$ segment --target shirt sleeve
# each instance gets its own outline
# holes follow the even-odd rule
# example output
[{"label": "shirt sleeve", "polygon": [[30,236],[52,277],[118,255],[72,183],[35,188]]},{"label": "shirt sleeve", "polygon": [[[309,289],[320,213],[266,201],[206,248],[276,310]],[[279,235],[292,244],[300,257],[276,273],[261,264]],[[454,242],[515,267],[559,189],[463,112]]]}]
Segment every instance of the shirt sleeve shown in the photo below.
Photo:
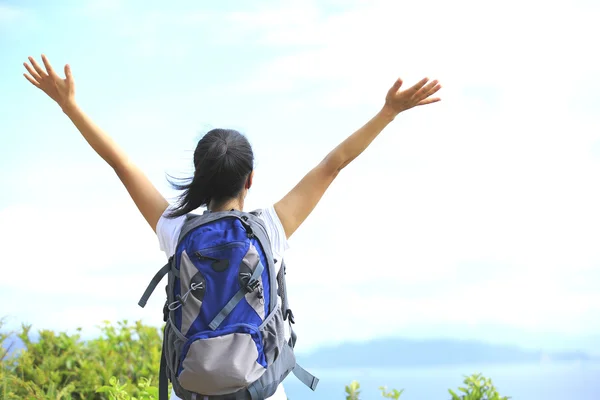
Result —
[{"label": "shirt sleeve", "polygon": [[186,218],[186,215],[174,218],[167,218],[165,214],[171,209],[169,207],[160,218],[157,224],[156,233],[158,238],[160,249],[165,252],[167,258],[171,257],[175,252],[175,251],[180,233]]},{"label": "shirt sleeve", "polygon": [[284,253],[289,247],[285,232],[281,222],[273,206],[263,209],[261,217],[263,218],[271,244],[273,252],[282,257]]}]

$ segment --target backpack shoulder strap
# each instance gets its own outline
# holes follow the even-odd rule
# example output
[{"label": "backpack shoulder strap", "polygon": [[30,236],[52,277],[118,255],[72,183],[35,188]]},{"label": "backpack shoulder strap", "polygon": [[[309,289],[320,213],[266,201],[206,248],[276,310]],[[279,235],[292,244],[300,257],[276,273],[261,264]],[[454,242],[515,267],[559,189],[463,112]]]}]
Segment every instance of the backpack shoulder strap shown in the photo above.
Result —
[{"label": "backpack shoulder strap", "polygon": [[188,233],[194,228],[211,221],[206,221],[205,218],[206,213],[201,215],[199,214],[188,213],[185,217],[185,220],[179,235],[176,247],[177,248],[184,237]]},{"label": "backpack shoulder strap", "polygon": [[282,300],[282,311],[284,320],[289,319],[292,324],[295,322],[294,319],[293,314],[289,306],[286,283],[286,267],[285,260],[281,260],[281,267],[277,275],[278,293]]},{"label": "backpack shoulder strap", "polygon": [[248,213],[251,214],[257,217],[260,217],[261,216],[263,211],[261,210],[263,209],[257,209]]},{"label": "backpack shoulder strap", "polygon": [[174,262],[174,256],[171,256],[168,261],[155,275],[147,287],[144,293],[137,304],[141,307],[144,308],[148,300],[164,276],[171,272],[176,276],[179,277],[179,271],[175,269]]},{"label": "backpack shoulder strap", "polygon": [[[294,349],[297,339],[297,334],[295,333],[292,325],[295,323],[293,314],[289,306],[286,282],[286,267],[285,260],[282,258],[280,269],[276,276],[277,284],[277,294],[282,298],[282,312],[284,320],[288,320],[290,331],[290,339],[288,343],[291,348]],[[296,378],[312,390],[315,391],[320,380],[311,374],[302,367],[296,363],[292,371]],[[258,219],[262,223],[259,216],[263,213],[261,209],[249,212]]]},{"label": "backpack shoulder strap", "polygon": [[249,213],[243,213],[245,214],[242,218],[249,226],[253,234],[261,244],[265,253],[267,264],[267,266],[265,266],[268,270],[270,286],[270,297],[269,312],[274,312],[278,304],[277,297],[278,291],[276,283],[277,277],[275,273],[275,261],[273,257],[273,253],[270,240],[265,226],[263,221],[260,217],[261,210],[256,210]]}]

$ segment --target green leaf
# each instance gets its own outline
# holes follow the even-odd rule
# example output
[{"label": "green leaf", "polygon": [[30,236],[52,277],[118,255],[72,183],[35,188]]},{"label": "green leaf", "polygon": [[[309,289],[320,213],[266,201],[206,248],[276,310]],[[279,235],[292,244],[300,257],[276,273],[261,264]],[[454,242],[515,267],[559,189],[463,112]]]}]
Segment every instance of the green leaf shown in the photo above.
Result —
[{"label": "green leaf", "polygon": [[154,396],[158,395],[158,388],[156,387],[150,387],[146,388],[146,393],[152,396]]}]

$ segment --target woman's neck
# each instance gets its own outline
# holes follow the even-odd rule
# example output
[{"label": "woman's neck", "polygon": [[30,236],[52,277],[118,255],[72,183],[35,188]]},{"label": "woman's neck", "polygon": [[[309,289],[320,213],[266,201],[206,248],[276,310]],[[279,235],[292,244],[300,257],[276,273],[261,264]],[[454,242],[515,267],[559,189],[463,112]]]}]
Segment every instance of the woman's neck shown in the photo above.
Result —
[{"label": "woman's neck", "polygon": [[244,203],[242,199],[236,198],[219,204],[211,201],[207,208],[212,212],[227,211],[234,209],[242,212]]}]

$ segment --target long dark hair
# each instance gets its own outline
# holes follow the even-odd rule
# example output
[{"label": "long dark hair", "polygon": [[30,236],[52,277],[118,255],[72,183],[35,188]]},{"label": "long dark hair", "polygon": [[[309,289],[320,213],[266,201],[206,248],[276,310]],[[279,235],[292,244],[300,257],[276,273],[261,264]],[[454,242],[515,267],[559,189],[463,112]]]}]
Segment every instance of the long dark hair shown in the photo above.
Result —
[{"label": "long dark hair", "polygon": [[250,144],[245,136],[235,130],[229,129],[213,129],[200,139],[194,152],[194,164],[195,170],[193,178],[188,178],[186,183],[177,183],[169,179],[170,184],[177,190],[184,191],[179,197],[176,206],[170,210],[166,217],[173,218],[184,215],[200,207],[223,203],[238,196],[244,188],[248,178],[253,170],[254,162],[254,155]]}]

